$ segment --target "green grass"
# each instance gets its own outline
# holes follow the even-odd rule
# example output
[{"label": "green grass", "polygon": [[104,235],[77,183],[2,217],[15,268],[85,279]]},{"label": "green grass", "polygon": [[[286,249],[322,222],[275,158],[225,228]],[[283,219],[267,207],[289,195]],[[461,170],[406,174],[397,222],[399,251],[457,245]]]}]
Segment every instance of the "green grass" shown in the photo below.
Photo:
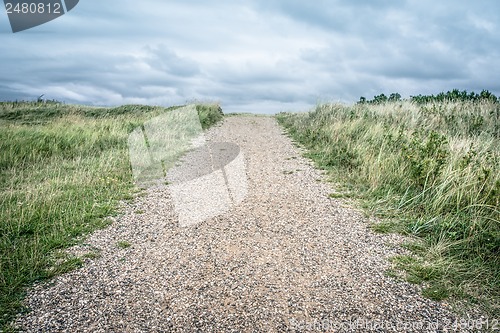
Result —
[{"label": "green grass", "polygon": [[435,103],[420,105],[404,101],[394,103],[345,105],[330,104],[320,105],[312,112],[299,114],[285,113],[277,115],[277,119],[287,130],[291,137],[307,149],[307,156],[313,159],[319,167],[328,171],[330,179],[339,185],[338,193],[347,193],[371,214],[381,218],[381,224],[373,226],[375,230],[382,232],[400,232],[410,236],[415,240],[410,247],[414,254],[412,259],[399,258],[393,262],[396,269],[402,269],[410,281],[424,284],[424,295],[436,299],[449,298],[478,304],[484,311],[498,314],[500,282],[500,104],[488,101],[475,102]]},{"label": "green grass", "polygon": [[[56,103],[2,102],[0,106],[0,328],[5,328],[16,313],[22,309],[21,301],[26,287],[35,282],[44,280],[82,265],[82,259],[70,257],[61,250],[82,240],[85,235],[108,224],[106,217],[117,213],[117,203],[121,200],[131,199],[137,190],[133,183],[127,141],[129,133],[148,120],[175,108],[129,105],[113,108],[97,108]],[[223,118],[219,105],[201,105],[197,108],[203,128],[207,128]]]},{"label": "green grass", "polygon": [[120,241],[116,243],[116,246],[121,249],[125,249],[130,247],[133,245],[130,242],[126,241]]}]

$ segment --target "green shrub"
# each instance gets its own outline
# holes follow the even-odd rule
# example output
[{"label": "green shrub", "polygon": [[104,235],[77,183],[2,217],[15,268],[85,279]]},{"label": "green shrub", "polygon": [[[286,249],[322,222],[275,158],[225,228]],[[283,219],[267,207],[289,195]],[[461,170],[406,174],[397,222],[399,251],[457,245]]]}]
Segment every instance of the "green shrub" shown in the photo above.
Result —
[{"label": "green shrub", "polygon": [[215,124],[223,119],[224,115],[221,108],[219,104],[201,104],[197,105],[197,109],[203,129],[205,129]]}]

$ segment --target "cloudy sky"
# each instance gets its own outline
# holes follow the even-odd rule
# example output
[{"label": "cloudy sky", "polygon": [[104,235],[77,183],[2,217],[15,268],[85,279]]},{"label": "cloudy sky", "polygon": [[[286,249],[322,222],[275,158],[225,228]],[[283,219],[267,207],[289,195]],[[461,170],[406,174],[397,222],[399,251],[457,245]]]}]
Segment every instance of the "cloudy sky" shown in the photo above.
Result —
[{"label": "cloudy sky", "polygon": [[500,96],[500,2],[496,0],[378,0],[322,1],[288,0],[206,1],[197,0],[169,1],[163,0],[117,1],[80,0],[79,4],[67,14],[44,25],[18,33],[12,33],[5,10],[0,11],[0,100],[35,99],[42,94],[47,98],[73,103],[96,105],[118,105],[132,103],[163,105],[183,104],[195,100],[220,102],[225,112],[271,113],[292,110],[306,110],[319,102],[331,101],[349,103],[356,102],[361,95],[370,98],[381,93],[399,92],[404,97],[450,90],[454,88],[478,91],[486,89]]}]

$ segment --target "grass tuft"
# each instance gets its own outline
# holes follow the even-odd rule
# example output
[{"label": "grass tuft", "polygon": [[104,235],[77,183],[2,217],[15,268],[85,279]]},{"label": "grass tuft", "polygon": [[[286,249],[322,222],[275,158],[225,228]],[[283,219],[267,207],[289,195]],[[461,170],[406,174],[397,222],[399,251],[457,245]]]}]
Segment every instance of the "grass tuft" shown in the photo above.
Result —
[{"label": "grass tuft", "polygon": [[126,241],[120,241],[116,243],[117,247],[121,249],[125,249],[130,247],[133,245],[130,242]]}]

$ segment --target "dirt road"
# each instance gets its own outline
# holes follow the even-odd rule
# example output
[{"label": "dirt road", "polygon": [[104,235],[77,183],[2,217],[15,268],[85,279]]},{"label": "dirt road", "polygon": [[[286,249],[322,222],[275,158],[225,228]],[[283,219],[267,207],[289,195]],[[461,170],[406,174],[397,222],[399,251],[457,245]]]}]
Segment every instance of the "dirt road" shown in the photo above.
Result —
[{"label": "dirt road", "polygon": [[384,273],[389,266],[387,258],[402,251],[397,245],[402,239],[396,235],[379,235],[370,231],[365,217],[344,202],[328,197],[334,190],[301,154],[271,117],[237,116],[226,118],[223,124],[208,131],[207,140],[236,144],[243,154],[246,182],[244,197],[224,212],[203,221],[180,226],[170,188],[172,184],[149,189],[133,203],[124,204],[123,215],[116,218],[111,226],[94,234],[73,252],[88,255],[83,268],[58,277],[46,284],[37,286],[29,292],[26,302],[32,311],[17,319],[18,327],[29,332],[226,332],[438,332],[453,318],[444,305],[422,298],[413,286],[388,278]]}]

